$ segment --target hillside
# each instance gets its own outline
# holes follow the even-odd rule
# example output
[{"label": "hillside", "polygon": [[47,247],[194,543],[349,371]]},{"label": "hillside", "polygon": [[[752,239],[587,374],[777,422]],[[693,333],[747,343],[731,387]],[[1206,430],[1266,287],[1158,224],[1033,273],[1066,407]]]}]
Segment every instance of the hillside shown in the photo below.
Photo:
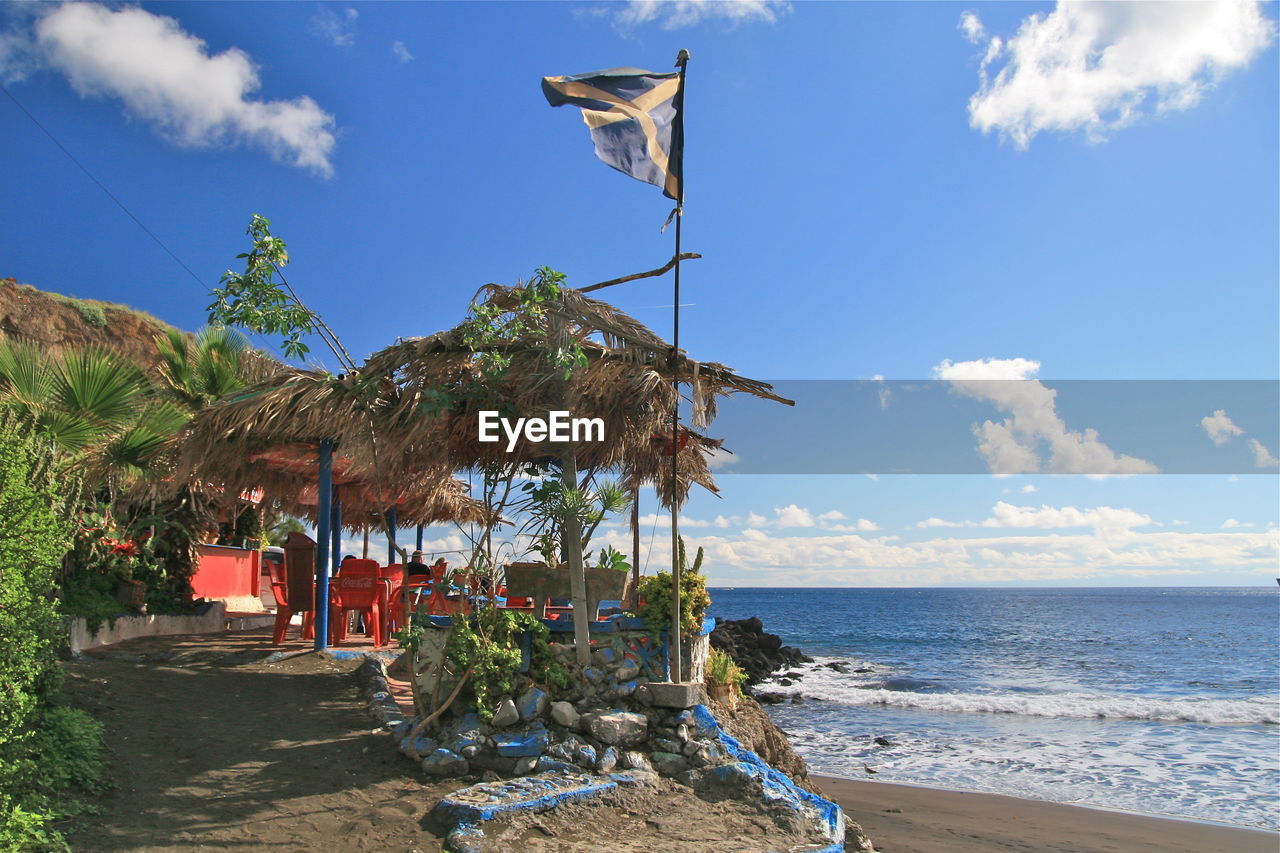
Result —
[{"label": "hillside", "polygon": [[10,278],[0,279],[0,337],[14,338],[32,343],[49,352],[98,345],[114,350],[149,371],[160,362],[154,338],[171,326],[146,313],[124,306],[96,300],[79,299],[41,290]]}]

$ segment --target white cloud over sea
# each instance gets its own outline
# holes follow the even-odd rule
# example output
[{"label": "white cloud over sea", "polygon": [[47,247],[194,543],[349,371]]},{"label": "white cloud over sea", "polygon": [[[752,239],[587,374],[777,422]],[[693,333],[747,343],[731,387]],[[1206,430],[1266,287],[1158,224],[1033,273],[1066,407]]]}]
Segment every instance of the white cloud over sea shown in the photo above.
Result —
[{"label": "white cloud over sea", "polygon": [[1104,443],[1094,428],[1070,429],[1056,410],[1056,392],[1035,379],[1040,369],[1040,362],[1022,358],[1004,359],[986,358],[978,360],[956,362],[946,359],[933,368],[933,377],[949,382],[956,393],[989,402],[1009,416],[1000,421],[988,420],[973,427],[979,450],[992,474],[1005,475],[1043,472],[1059,474],[1084,474],[1098,476],[1157,473],[1157,467],[1148,461],[1114,451]]},{"label": "white cloud over sea", "polygon": [[1026,150],[1036,135],[1044,131],[1081,132],[1094,143],[1144,117],[1191,109],[1225,76],[1249,65],[1275,38],[1276,27],[1255,0],[1221,0],[1217,2],[1088,2],[1084,0],[1060,0],[1052,12],[1028,16],[1013,36],[990,35],[976,14],[965,11],[958,26],[970,42],[986,45],[979,72],[980,84],[968,105],[971,126],[985,133],[996,132]]}]

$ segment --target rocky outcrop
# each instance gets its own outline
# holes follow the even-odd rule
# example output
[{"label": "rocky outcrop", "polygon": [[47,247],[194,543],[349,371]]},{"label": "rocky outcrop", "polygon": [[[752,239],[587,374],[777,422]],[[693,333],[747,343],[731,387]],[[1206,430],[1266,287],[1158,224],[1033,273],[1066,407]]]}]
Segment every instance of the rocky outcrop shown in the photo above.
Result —
[{"label": "rocky outcrop", "polygon": [[757,616],[739,620],[723,620],[716,617],[716,627],[710,634],[710,647],[727,652],[748,675],[748,684],[756,684],[777,671],[813,661],[799,649],[782,645],[781,639],[776,635],[764,632],[761,621]]},{"label": "rocky outcrop", "polygon": [[756,701],[746,696],[739,698],[733,711],[717,703],[711,706],[723,729],[773,767],[784,773],[799,785],[816,793],[821,793],[810,779],[805,761],[796,753],[785,735]]},{"label": "rocky outcrop", "polygon": [[92,346],[101,346],[119,354],[146,370],[154,368],[160,360],[154,339],[170,326],[150,315],[124,306],[95,300],[80,299],[43,291],[4,277],[0,282],[0,336],[32,343],[48,354]]}]

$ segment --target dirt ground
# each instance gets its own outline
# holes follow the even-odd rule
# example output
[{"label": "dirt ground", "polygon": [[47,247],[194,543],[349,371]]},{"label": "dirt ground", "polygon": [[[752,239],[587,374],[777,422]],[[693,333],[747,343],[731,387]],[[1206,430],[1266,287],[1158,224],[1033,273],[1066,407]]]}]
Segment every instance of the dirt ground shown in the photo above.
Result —
[{"label": "dirt ground", "polygon": [[[107,772],[117,787],[93,799],[103,812],[64,826],[75,851],[362,851],[435,853],[440,850],[444,829],[428,816],[441,797],[469,782],[454,779],[430,784],[412,763],[398,755],[359,702],[353,672],[359,661],[338,662],[310,653],[269,664],[269,629],[216,636],[147,638],[100,649],[65,665],[72,700],[105,724]],[[519,851],[618,851],[688,853],[784,849],[803,840],[752,809],[733,802],[708,803],[664,779],[657,788],[622,792],[599,804],[572,806],[491,828],[485,849]]]},{"label": "dirt ground", "polygon": [[270,629],[218,636],[148,638],[98,650],[65,665],[72,699],[106,725],[107,772],[117,787],[95,799],[103,814],[79,819],[67,829],[75,851],[347,850],[432,853],[441,849],[441,836],[425,817],[441,796],[459,786],[457,782],[426,784],[413,765],[392,751],[388,737],[361,711],[351,673],[357,662],[334,662],[311,654],[272,664],[261,659],[269,650]]}]

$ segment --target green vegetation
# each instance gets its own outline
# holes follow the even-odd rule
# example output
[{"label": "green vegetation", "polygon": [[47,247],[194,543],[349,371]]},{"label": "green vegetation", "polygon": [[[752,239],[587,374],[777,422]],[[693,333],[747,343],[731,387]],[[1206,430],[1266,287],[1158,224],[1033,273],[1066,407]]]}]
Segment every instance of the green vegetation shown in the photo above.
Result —
[{"label": "green vegetation", "polygon": [[742,684],[747,680],[748,674],[740,668],[729,654],[719,649],[712,648],[707,661],[706,678],[712,683],[720,686],[740,689]]},{"label": "green vegetation", "polygon": [[53,597],[55,572],[71,543],[75,489],[68,490],[58,476],[54,447],[10,414],[0,416],[0,638],[0,683],[5,687],[0,696],[0,850],[17,851],[64,847],[51,821],[69,809],[64,792],[76,788],[87,790],[98,785],[100,731],[87,715],[63,706],[56,653],[62,638],[62,621]]},{"label": "green vegetation", "polygon": [[550,651],[549,629],[538,619],[527,613],[488,606],[480,609],[469,618],[455,616],[445,648],[446,658],[455,673],[470,672],[470,685],[475,697],[475,710],[484,721],[491,719],[498,700],[514,693],[522,656],[517,636],[526,631],[531,635],[531,660],[529,677],[543,686],[565,688],[570,682],[569,673]]},{"label": "green vegetation", "polygon": [[[700,572],[704,556],[703,548],[699,548],[692,566],[687,566],[684,540],[679,538],[678,557],[681,570],[681,624],[683,632],[690,635],[697,634],[711,600],[706,588],[706,579]],[[640,603],[638,614],[654,632],[668,629],[671,622],[673,606],[672,596],[673,582],[671,573],[661,572],[642,579],[637,590]]]}]

